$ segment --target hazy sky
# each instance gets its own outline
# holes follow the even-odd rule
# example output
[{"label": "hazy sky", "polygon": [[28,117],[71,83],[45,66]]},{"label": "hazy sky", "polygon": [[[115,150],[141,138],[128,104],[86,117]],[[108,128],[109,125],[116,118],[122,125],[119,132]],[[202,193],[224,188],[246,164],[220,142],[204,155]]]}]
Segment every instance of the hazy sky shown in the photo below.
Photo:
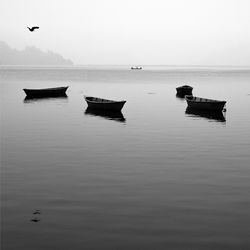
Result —
[{"label": "hazy sky", "polygon": [[[0,40],[8,43],[12,48],[21,49],[28,45],[37,47],[45,51],[51,50],[60,54],[78,64],[146,64],[171,65],[175,64],[188,65],[250,65],[250,0],[0,0]],[[40,26],[39,30],[32,33],[25,27],[36,25]]]}]

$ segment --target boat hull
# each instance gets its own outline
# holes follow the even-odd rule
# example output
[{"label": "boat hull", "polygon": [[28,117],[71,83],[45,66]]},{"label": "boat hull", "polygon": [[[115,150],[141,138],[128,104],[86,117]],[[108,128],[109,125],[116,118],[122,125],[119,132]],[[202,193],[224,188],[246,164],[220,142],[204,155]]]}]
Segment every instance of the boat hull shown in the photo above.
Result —
[{"label": "boat hull", "polygon": [[131,67],[131,70],[141,70],[143,68],[141,67]]},{"label": "boat hull", "polygon": [[23,89],[27,96],[30,97],[48,97],[65,96],[66,94],[66,90],[68,89],[68,85],[67,87],[52,88],[40,89]]},{"label": "boat hull", "polygon": [[188,85],[179,87],[176,88],[177,94],[178,96],[182,96],[184,97],[186,95],[192,95],[192,90],[194,89],[190,86],[186,86]]},{"label": "boat hull", "polygon": [[226,101],[221,101],[209,99],[202,98],[190,96],[185,96],[185,98],[187,102],[188,108],[193,109],[203,110],[210,111],[222,111],[226,103]]},{"label": "boat hull", "polygon": [[89,110],[90,109],[98,110],[109,111],[121,111],[121,110],[126,102],[127,101],[114,101],[105,99],[97,98],[93,99],[96,101],[89,99],[94,97],[85,97],[86,102],[87,102]]}]

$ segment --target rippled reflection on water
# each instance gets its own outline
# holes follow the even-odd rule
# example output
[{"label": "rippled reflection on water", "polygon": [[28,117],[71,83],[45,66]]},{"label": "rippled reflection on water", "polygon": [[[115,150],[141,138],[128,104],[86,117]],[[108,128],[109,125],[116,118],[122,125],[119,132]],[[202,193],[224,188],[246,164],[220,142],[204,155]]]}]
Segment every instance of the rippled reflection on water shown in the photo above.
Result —
[{"label": "rippled reflection on water", "polygon": [[[250,93],[250,73],[219,73],[160,71],[143,70],[139,72],[120,70],[99,70],[76,69],[34,70],[7,70],[2,74],[1,83],[2,94],[1,149],[1,204],[2,208],[1,225],[1,245],[3,250],[18,249],[52,250],[57,249],[206,249],[249,249],[250,187],[249,149],[250,145],[249,115],[250,99],[246,93]],[[176,98],[176,86],[187,83],[192,86],[194,95],[227,100],[227,111],[219,114],[188,110],[184,99]],[[106,97],[110,99],[123,99],[127,101],[121,113],[108,113],[88,110],[83,95]],[[55,87],[65,85],[70,85],[65,98],[26,99],[22,88],[32,88]]]}]

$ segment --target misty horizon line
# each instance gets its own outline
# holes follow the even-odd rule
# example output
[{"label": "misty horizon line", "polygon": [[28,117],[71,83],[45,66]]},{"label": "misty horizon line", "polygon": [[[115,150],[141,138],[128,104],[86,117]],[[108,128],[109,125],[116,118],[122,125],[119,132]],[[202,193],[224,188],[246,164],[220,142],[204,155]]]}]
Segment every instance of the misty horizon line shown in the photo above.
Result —
[{"label": "misty horizon line", "polygon": [[[103,64],[76,64],[70,59],[65,59],[64,56],[57,52],[52,51],[48,49],[49,50],[43,50],[34,45],[27,45],[23,50],[12,48],[9,44],[4,41],[0,41],[0,67],[35,67],[39,68],[50,67],[72,68],[81,67],[130,67],[134,66],[151,67],[186,68],[227,68],[234,69],[232,68],[246,69],[250,69],[250,65],[215,64],[142,64],[138,63],[122,64],[111,64],[107,63]],[[35,53],[38,52],[42,55],[57,57],[56,63],[48,63],[40,62],[31,64],[23,63],[3,63],[4,58],[5,57],[1,55],[9,56],[8,53],[10,54],[14,52],[19,54],[27,52],[29,50],[34,50]],[[35,59],[39,61],[39,57],[38,59],[36,54]],[[9,50],[6,54],[6,49]],[[14,60],[17,58],[14,55]]]},{"label": "misty horizon line", "polygon": [[196,64],[192,65],[178,64],[173,65],[169,64],[81,64],[63,65],[57,64],[59,65],[53,64],[47,64],[42,65],[32,64],[24,64],[26,65],[20,64],[1,64],[0,62],[0,68],[3,67],[19,67],[26,68],[30,67],[39,68],[66,68],[95,67],[129,67],[133,66],[152,67],[181,68],[229,68],[250,69],[250,65],[211,65],[199,64],[201,65]]}]

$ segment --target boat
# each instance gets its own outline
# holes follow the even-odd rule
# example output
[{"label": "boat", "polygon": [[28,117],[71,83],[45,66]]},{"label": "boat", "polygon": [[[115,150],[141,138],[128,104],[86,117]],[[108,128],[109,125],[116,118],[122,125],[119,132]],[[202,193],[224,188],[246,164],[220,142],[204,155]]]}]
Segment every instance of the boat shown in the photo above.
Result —
[{"label": "boat", "polygon": [[223,113],[226,113],[224,112],[218,111],[213,112],[205,110],[201,110],[197,109],[187,108],[185,112],[188,116],[195,118],[200,118],[212,121],[224,123],[226,122],[226,119]]},{"label": "boat", "polygon": [[124,123],[126,120],[123,115],[121,111],[110,111],[94,109],[87,108],[85,111],[85,115],[100,117],[109,120],[111,120]]},{"label": "boat", "polygon": [[127,101],[117,101],[100,98],[96,97],[86,96],[84,97],[88,105],[88,108],[91,109],[114,111],[121,111],[121,110],[126,102]]},{"label": "boat", "polygon": [[185,97],[183,96],[187,95],[192,95],[192,93],[193,87],[186,85],[184,85],[176,88],[177,94],[179,96]]},{"label": "boat", "polygon": [[68,86],[64,87],[49,88],[39,89],[23,89],[27,96],[30,97],[49,97],[60,96],[64,96],[66,95],[66,91],[68,88]]},{"label": "boat", "polygon": [[222,111],[226,103],[226,101],[215,100],[211,99],[203,98],[190,95],[186,95],[185,98],[187,102],[188,106],[188,108],[203,110],[212,111]]},{"label": "boat", "polygon": [[132,65],[131,70],[141,70],[143,68],[140,66],[133,66]]}]

